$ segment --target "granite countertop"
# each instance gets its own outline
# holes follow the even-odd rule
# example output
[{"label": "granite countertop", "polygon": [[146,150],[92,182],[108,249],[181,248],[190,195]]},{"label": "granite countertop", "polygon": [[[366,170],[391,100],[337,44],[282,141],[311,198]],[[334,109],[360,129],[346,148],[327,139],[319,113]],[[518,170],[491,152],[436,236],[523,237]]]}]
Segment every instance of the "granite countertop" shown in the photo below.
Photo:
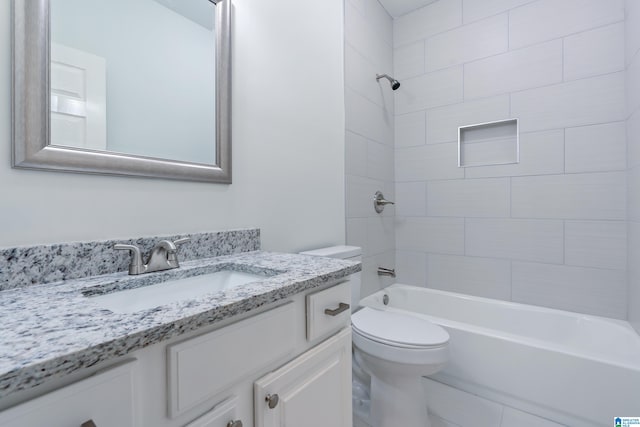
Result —
[{"label": "granite countertop", "polygon": [[[259,307],[342,278],[361,269],[359,262],[300,255],[255,251],[238,254],[182,262],[181,268],[131,277],[123,272],[57,282],[0,292],[0,323],[2,327],[0,347],[0,398],[44,383],[49,379],[58,378],[83,368],[121,356],[142,348],[255,309]],[[177,302],[135,313],[117,314],[100,307],[87,296],[156,283],[161,281],[212,272],[224,268],[271,275],[260,281],[206,295],[196,299]]]}]

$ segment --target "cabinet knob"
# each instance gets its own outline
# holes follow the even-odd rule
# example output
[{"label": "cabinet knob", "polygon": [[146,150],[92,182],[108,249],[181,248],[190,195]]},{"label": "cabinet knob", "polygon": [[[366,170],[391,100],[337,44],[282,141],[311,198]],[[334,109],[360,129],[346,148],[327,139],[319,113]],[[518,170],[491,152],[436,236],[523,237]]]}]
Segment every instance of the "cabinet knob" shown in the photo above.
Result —
[{"label": "cabinet knob", "polygon": [[80,427],[97,427],[93,420],[89,420],[83,423],[82,423]]},{"label": "cabinet knob", "polygon": [[243,427],[243,424],[241,420],[232,420],[231,422],[230,420],[226,427]]},{"label": "cabinet knob", "polygon": [[270,409],[274,409],[278,404],[279,400],[279,398],[278,394],[270,394],[266,396],[265,401],[268,402],[268,406]]}]

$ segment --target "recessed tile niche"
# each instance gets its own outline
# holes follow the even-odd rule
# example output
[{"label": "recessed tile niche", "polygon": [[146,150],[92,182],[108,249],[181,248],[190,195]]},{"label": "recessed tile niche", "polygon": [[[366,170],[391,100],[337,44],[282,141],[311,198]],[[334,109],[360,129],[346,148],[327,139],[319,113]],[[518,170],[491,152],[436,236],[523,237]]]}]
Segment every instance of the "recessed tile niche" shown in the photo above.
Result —
[{"label": "recessed tile niche", "polygon": [[458,167],[486,166],[495,165],[514,164],[519,162],[519,139],[518,118],[458,127]]}]

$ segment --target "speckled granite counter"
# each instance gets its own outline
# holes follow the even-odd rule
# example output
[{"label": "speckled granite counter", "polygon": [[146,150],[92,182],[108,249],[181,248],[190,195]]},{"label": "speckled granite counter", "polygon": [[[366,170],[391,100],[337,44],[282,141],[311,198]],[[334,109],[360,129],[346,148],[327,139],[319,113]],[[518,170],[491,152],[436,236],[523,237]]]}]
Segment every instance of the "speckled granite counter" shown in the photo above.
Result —
[{"label": "speckled granite counter", "polygon": [[100,293],[107,289],[127,288],[133,278],[122,272],[2,291],[0,295],[0,398],[42,384],[51,378],[57,378],[86,367],[127,354],[144,347],[217,322],[339,279],[361,270],[360,263],[309,256],[254,251],[218,257],[199,259],[183,262],[181,269],[136,276],[136,286],[212,271],[225,267],[241,271],[280,273],[261,281],[207,295],[194,300],[188,300],[130,314],[116,314],[101,308],[84,294]]}]

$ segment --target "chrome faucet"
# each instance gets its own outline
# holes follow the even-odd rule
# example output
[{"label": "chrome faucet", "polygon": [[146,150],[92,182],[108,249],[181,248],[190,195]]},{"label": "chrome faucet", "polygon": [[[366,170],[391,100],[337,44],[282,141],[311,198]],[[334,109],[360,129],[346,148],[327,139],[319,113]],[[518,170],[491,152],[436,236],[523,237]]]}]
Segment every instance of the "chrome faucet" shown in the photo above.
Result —
[{"label": "chrome faucet", "polygon": [[163,240],[159,241],[153,248],[146,264],[142,263],[142,257],[140,249],[136,245],[122,244],[115,244],[113,249],[120,250],[130,250],[132,257],[129,267],[129,275],[136,275],[176,268],[180,267],[177,255],[177,246],[191,240],[187,237],[175,241]]}]

